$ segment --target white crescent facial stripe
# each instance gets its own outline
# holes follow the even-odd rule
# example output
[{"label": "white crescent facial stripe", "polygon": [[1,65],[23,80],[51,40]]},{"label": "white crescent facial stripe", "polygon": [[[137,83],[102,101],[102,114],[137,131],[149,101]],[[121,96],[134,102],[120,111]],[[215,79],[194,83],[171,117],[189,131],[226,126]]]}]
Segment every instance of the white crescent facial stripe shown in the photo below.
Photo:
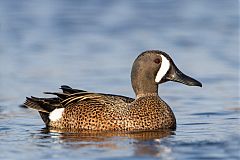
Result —
[{"label": "white crescent facial stripe", "polygon": [[161,65],[155,79],[156,84],[157,83],[159,83],[164,76],[166,74],[170,67],[170,62],[169,61],[165,56],[161,55],[162,61]]},{"label": "white crescent facial stripe", "polygon": [[62,116],[63,112],[65,108],[59,108],[55,109],[50,113],[49,118],[51,121],[55,121],[59,120]]}]

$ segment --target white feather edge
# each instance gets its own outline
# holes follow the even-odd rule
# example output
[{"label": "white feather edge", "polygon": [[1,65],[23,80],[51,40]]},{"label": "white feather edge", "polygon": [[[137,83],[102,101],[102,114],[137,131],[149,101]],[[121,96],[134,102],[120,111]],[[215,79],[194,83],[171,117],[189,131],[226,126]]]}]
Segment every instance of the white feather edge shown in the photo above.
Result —
[{"label": "white feather edge", "polygon": [[61,118],[65,108],[58,108],[56,109],[55,109],[50,113],[49,118],[51,121],[56,121],[60,119]]},{"label": "white feather edge", "polygon": [[162,78],[163,78],[169,69],[170,67],[170,62],[169,61],[165,56],[161,55],[162,60],[161,67],[160,67],[155,79],[155,82],[158,83],[160,82]]}]

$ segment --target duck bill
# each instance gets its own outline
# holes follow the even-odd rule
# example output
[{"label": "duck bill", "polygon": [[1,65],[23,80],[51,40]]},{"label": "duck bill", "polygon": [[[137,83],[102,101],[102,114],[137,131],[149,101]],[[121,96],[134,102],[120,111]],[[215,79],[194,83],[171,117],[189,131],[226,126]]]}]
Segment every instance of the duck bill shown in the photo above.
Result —
[{"label": "duck bill", "polygon": [[202,87],[202,84],[198,81],[193,78],[190,77],[181,72],[175,65],[176,64],[173,64],[170,69],[168,73],[165,78],[166,78],[166,81],[173,81],[177,82],[182,83],[189,86],[197,86]]}]

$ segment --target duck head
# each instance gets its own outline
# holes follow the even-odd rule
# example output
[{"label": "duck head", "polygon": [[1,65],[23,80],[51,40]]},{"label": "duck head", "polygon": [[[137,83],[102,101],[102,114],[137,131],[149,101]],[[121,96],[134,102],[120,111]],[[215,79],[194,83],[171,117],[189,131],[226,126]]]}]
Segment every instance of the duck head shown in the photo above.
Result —
[{"label": "duck head", "polygon": [[180,71],[174,63],[170,56],[166,53],[161,51],[156,50],[152,50],[150,51],[146,51],[140,54],[136,59],[133,64],[131,74],[131,79],[133,88],[137,96],[139,95],[152,94],[157,94],[158,92],[158,84],[163,83],[168,81],[172,81],[182,83],[189,86],[197,86],[202,87],[202,84],[198,81],[186,75]]}]

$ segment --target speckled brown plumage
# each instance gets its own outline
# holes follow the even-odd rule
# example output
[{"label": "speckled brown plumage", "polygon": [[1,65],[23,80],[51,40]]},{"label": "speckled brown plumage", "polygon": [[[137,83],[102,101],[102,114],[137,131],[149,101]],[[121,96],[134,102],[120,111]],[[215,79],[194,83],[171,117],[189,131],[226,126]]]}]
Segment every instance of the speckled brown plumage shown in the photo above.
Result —
[{"label": "speckled brown plumage", "polygon": [[[124,131],[145,130],[176,129],[176,119],[171,109],[158,95],[158,84],[168,81],[175,81],[183,83],[187,85],[196,86],[201,86],[201,83],[183,74],[175,65],[171,59],[166,53],[159,51],[146,51],[137,57],[133,65],[131,75],[132,85],[136,95],[136,99],[118,95],[105,94],[97,93],[93,93],[82,90],[73,89],[67,86],[63,86],[60,88],[64,91],[60,93],[51,93],[47,92],[47,94],[52,94],[58,96],[54,98],[38,98],[34,97],[28,98],[24,104],[28,107],[38,110],[43,120],[48,127],[58,128],[62,129],[66,128],[70,129],[91,130],[111,130]],[[160,69],[164,58],[171,64],[164,76],[158,81],[156,81],[156,76]],[[54,110],[60,108],[64,108],[60,119],[52,120],[48,117]]]},{"label": "speckled brown plumage", "polygon": [[155,130],[159,129],[168,128],[175,129],[176,125],[175,117],[171,110],[169,106],[158,97],[156,96],[141,97],[131,103],[127,103],[120,99],[118,99],[116,104],[116,98],[112,98],[109,96],[93,94],[94,95],[89,95],[88,99],[78,101],[70,103],[66,108],[62,118],[58,121],[54,122],[50,122],[49,126],[53,126],[59,128],[76,128],[80,129],[101,130],[124,130],[128,131],[135,130]]}]

